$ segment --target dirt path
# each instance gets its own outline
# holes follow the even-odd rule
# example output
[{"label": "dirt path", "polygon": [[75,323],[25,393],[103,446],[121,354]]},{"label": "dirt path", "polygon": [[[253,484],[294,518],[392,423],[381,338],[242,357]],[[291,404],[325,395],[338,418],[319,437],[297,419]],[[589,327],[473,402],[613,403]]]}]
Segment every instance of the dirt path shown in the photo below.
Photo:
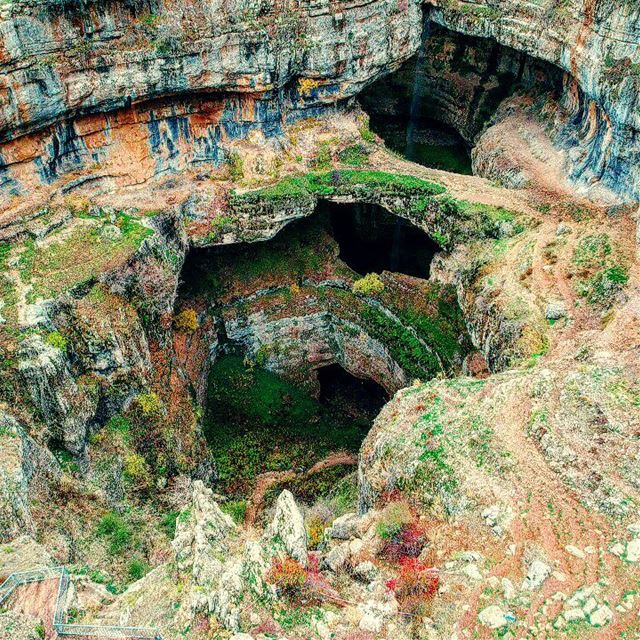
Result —
[{"label": "dirt path", "polygon": [[257,478],[256,485],[252,494],[248,502],[248,506],[245,518],[245,525],[250,526],[254,524],[259,514],[264,506],[264,500],[267,492],[271,487],[296,479],[305,479],[320,472],[333,467],[343,465],[355,466],[357,463],[357,456],[346,452],[335,452],[315,464],[308,470],[300,473],[292,471],[270,472],[260,474]]}]

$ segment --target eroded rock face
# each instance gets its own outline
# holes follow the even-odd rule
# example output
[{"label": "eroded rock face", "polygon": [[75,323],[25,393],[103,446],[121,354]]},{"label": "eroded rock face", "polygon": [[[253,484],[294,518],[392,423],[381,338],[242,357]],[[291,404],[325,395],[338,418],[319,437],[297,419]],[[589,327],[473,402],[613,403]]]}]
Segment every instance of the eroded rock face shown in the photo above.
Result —
[{"label": "eroded rock face", "polygon": [[0,542],[7,542],[17,537],[34,531],[34,524],[30,508],[31,496],[40,483],[55,481],[60,475],[60,469],[55,459],[47,449],[38,445],[24,430],[22,426],[11,416],[4,412],[0,412]]},{"label": "eroded rock face", "polygon": [[573,1],[561,4],[548,0],[531,7],[510,0],[477,3],[468,12],[464,3],[448,3],[431,0],[436,9],[429,15],[433,21],[455,31],[470,35],[492,38],[503,45],[553,64],[569,74],[565,80],[560,104],[572,114],[573,125],[557,132],[557,144],[573,148],[571,162],[573,177],[585,181],[599,181],[616,191],[634,197],[640,193],[638,170],[638,148],[634,133],[638,126],[638,102],[640,98],[637,77],[631,70],[639,60],[638,46],[640,10],[631,3]]},{"label": "eroded rock face", "polygon": [[[184,170],[216,167],[228,157],[229,142],[258,135],[271,140],[282,133],[282,123],[317,114],[358,94],[368,83],[396,69],[419,49],[423,18],[421,6],[414,1],[401,5],[385,0],[333,9],[325,3],[302,7],[286,6],[276,14],[267,7],[247,7],[229,2],[195,6],[158,2],[148,14],[117,1],[91,8],[82,16],[34,7],[26,12],[17,5],[1,24],[4,47],[2,84],[8,97],[0,113],[3,204],[56,184],[66,192],[86,189],[103,192],[145,182],[153,177]],[[511,89],[505,78],[559,88],[559,106],[566,114],[552,135],[556,144],[567,150],[571,175],[584,184],[598,181],[624,195],[637,196],[639,180],[634,168],[638,154],[634,136],[638,98],[635,70],[638,13],[631,5],[611,12],[607,3],[584,7],[576,0],[559,8],[550,0],[530,10],[508,0],[466,7],[455,2],[427,8],[428,21],[477,39],[469,51],[469,67],[456,70],[446,61],[458,45],[441,47],[424,82],[431,87],[435,110],[457,126],[469,141],[477,135],[496,104]]]},{"label": "eroded rock face", "polygon": [[254,358],[261,353],[267,354],[264,366],[281,374],[295,374],[300,377],[306,367],[310,378],[315,379],[312,374],[315,369],[337,363],[354,375],[373,380],[392,393],[406,385],[408,381],[407,375],[380,341],[369,336],[363,328],[325,312],[296,317],[289,317],[277,320],[269,320],[264,313],[257,313],[239,321],[227,322],[225,326],[228,337],[246,347],[249,355]]},{"label": "eroded rock face", "polygon": [[[88,169],[69,189],[88,181],[107,189],[146,180],[155,175],[204,164],[216,166],[225,158],[224,143],[257,132],[268,138],[278,134],[284,121],[322,112],[324,107],[355,95],[365,83],[409,58],[419,44],[422,10],[415,0],[402,6],[385,0],[351,6],[336,14],[325,4],[302,8],[287,5],[276,15],[266,7],[246,6],[232,2],[179,6],[174,3],[154,3],[152,12],[137,14],[124,3],[114,2],[91,9],[78,20],[73,11],[53,16],[40,6],[26,16],[16,9],[14,17],[1,23],[5,54],[2,84],[10,97],[0,118],[1,136],[7,143],[2,152],[4,193],[19,195],[71,172]],[[69,42],[84,44],[69,54]],[[16,136],[38,130],[37,134],[15,140]],[[161,96],[178,96],[165,101],[152,102]],[[181,98],[189,94],[205,97]]]}]

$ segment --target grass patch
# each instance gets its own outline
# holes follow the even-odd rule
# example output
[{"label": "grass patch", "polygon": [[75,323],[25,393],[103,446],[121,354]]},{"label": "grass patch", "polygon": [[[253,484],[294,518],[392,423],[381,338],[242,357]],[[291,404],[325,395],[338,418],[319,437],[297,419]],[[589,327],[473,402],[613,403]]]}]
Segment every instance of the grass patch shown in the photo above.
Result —
[{"label": "grass patch", "polygon": [[226,502],[221,504],[221,510],[225,513],[231,516],[236,524],[244,524],[248,504],[246,500],[243,499],[239,500]]},{"label": "grass patch", "polygon": [[411,176],[395,174],[379,171],[340,170],[328,172],[312,173],[289,177],[272,186],[241,194],[233,194],[231,203],[239,204],[243,202],[252,202],[300,198],[302,197],[340,195],[340,193],[359,186],[384,191],[392,191],[414,195],[425,195],[432,196],[441,194],[445,192],[445,188],[436,183]]},{"label": "grass patch", "polygon": [[591,304],[606,308],[610,308],[614,303],[616,298],[628,283],[628,268],[612,244],[609,236],[605,233],[588,235],[582,238],[576,246],[572,258],[573,265],[572,274],[575,278],[575,286],[577,293]]},{"label": "grass patch", "polygon": [[101,518],[96,527],[96,533],[107,540],[108,544],[108,550],[111,555],[117,555],[129,548],[132,542],[133,534],[131,529],[120,515],[114,512],[110,512]]},{"label": "grass patch", "polygon": [[351,145],[339,152],[338,157],[339,161],[343,164],[355,167],[361,167],[368,162],[368,154],[365,147],[362,145]]},{"label": "grass patch", "polygon": [[33,284],[32,299],[54,297],[78,285],[95,279],[102,273],[118,265],[136,251],[144,239],[153,234],[152,230],[145,227],[129,216],[122,215],[117,219],[119,231],[114,234],[104,233],[104,226],[90,225],[78,225],[66,235],[60,234],[58,238],[53,237],[50,243],[39,247],[32,239],[25,242],[20,258],[20,274],[24,284]]}]

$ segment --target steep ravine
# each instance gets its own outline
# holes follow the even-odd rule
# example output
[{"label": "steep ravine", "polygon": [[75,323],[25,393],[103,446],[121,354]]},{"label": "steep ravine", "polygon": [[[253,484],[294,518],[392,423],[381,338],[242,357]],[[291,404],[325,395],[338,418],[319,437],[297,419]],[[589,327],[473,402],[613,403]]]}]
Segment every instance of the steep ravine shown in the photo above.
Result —
[{"label": "steep ravine", "polygon": [[[637,240],[638,152],[636,146],[640,13],[630,2],[543,0],[534,6],[505,0],[402,2],[375,0],[338,5],[320,0],[294,5],[150,0],[18,1],[0,7],[0,576],[39,565],[67,565],[75,585],[65,603],[67,622],[157,627],[162,638],[189,640],[445,640],[469,638],[618,639],[639,634],[640,418]],[[0,611],[0,640],[52,639],[51,620],[39,620],[20,598],[47,592],[31,586],[8,599]]]}]

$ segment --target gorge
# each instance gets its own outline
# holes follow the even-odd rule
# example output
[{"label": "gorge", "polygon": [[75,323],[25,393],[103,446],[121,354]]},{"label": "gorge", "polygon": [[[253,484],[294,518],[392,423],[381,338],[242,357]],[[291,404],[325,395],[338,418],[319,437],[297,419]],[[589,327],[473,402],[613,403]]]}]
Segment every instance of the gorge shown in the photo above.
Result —
[{"label": "gorge", "polygon": [[494,638],[633,638],[640,633],[640,421],[637,227],[640,190],[640,8],[629,0],[424,0],[257,0],[7,0],[0,13],[0,639],[123,637],[238,640],[382,640]]}]

